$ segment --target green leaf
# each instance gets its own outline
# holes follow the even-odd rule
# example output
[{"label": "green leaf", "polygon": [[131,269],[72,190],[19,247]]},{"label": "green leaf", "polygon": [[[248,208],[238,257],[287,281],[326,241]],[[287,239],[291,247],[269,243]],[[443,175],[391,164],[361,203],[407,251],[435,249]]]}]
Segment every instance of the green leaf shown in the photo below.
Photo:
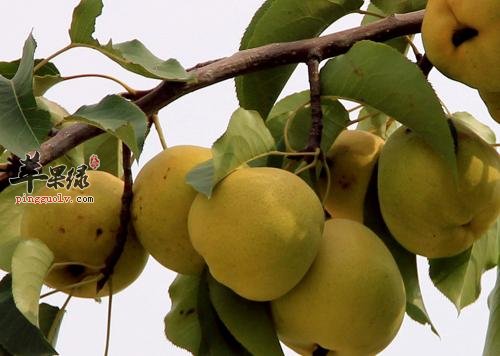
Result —
[{"label": "green leaf", "polygon": [[478,120],[470,114],[466,112],[457,112],[452,114],[452,117],[461,122],[487,142],[491,144],[496,144],[496,136],[493,130],[488,126],[484,124]]},{"label": "green leaf", "polygon": [[168,291],[171,301],[171,309],[164,319],[165,327],[165,334],[170,341],[177,346],[187,350],[193,354],[198,351],[201,340],[201,327],[198,318],[197,302],[198,298],[198,292],[200,281],[200,276],[195,276],[181,275],[179,274],[170,286]]},{"label": "green leaf", "polygon": [[[277,142],[284,137],[286,127],[287,129],[287,139],[291,150],[299,151],[305,148],[308,142],[311,123],[311,108],[309,103],[299,107],[295,110],[267,119],[266,124]],[[349,114],[341,103],[337,100],[326,97],[322,97],[323,123],[323,127],[321,145],[322,152],[327,152],[340,132],[346,127],[349,122]]]},{"label": "green leaf", "polygon": [[481,278],[483,273],[489,269],[493,268],[497,263],[500,247],[500,217],[486,234],[476,241],[472,247],[459,255],[447,258],[433,259],[429,260],[430,267],[429,272],[431,278],[434,284],[456,307],[459,311],[476,300],[479,296],[481,289]]},{"label": "green leaf", "polygon": [[38,321],[39,297],[45,277],[52,263],[54,256],[48,247],[40,240],[23,240],[17,246],[12,257],[12,292],[16,305],[19,310],[33,325],[38,326]]},{"label": "green leaf", "polygon": [[95,30],[96,19],[102,12],[103,5],[101,0],[82,0],[78,6],[74,9],[72,24],[69,32],[73,47],[81,46],[91,48],[100,52],[126,69],[137,74],[151,78],[174,81],[178,81],[185,82],[193,79],[191,75],[182,67],[178,61],[174,59],[162,60],[151,53],[140,41],[136,40],[115,44],[110,41],[105,45],[101,44],[92,36]]},{"label": "green leaf", "polygon": [[419,285],[416,259],[416,255],[411,253],[405,249],[394,239],[384,221],[379,206],[377,188],[377,166],[374,166],[374,172],[370,180],[364,203],[364,224],[377,234],[384,242],[391,252],[398,266],[404,281],[406,296],[406,312],[409,317],[418,322],[424,325],[429,324],[433,332],[437,335],[439,334],[432,323],[425,306]]},{"label": "green leaf", "polygon": [[54,355],[58,353],[53,348],[40,330],[27,319],[23,315],[17,308],[12,293],[12,276],[8,273],[0,282],[0,345],[7,351],[12,354],[21,355]]},{"label": "green leaf", "polygon": [[[267,0],[255,14],[242,39],[240,49],[242,50],[278,42],[286,42],[315,37],[320,34],[335,21],[349,13],[360,8],[363,4],[363,0],[318,0],[314,1],[292,0]],[[265,118],[297,65],[286,65],[280,67],[249,74],[236,78],[236,90],[240,105],[243,108],[256,110]]]},{"label": "green leaf", "polygon": [[104,46],[91,46],[126,69],[137,74],[147,77],[157,79],[173,81],[185,82],[193,79],[191,74],[186,71],[177,60],[173,59],[163,60],[157,57],[153,54],[138,40],[133,40],[113,45],[111,41]]},{"label": "green leaf", "polygon": [[47,112],[38,109],[35,100],[32,89],[33,81],[33,75],[34,53],[36,46],[35,39],[30,35],[24,44],[23,55],[16,73],[12,79],[8,79],[0,75],[0,128],[0,141],[4,147],[18,156],[23,157],[28,152],[38,148],[43,140],[47,135],[51,127],[49,116]]},{"label": "green leaf", "polygon": [[396,0],[398,1],[392,0],[372,0],[370,1],[386,14],[403,13],[420,10],[425,8],[427,0]]},{"label": "green leaf", "polygon": [[147,125],[147,119],[144,113],[133,103],[117,95],[108,95],[98,103],[94,105],[80,107],[68,120],[84,122],[98,127],[116,136],[128,145],[137,159],[139,157],[143,147]]},{"label": "green leaf", "polygon": [[251,356],[251,354],[232,336],[218,316],[211,302],[209,292],[208,279],[209,275],[206,269],[201,276],[198,292],[198,299],[197,303],[198,315],[202,333],[200,346],[196,355],[225,356],[241,355],[242,356]]},{"label": "green leaf", "polygon": [[23,204],[16,204],[15,196],[21,196],[26,192],[26,188],[25,184],[19,184],[10,186],[0,193],[0,269],[7,271],[11,271],[11,259],[15,249],[20,240],[20,228],[23,209]]},{"label": "green leaf", "polygon": [[83,147],[84,161],[89,162],[90,157],[92,154],[96,154],[100,161],[99,170],[108,172],[118,177],[122,177],[123,175],[122,146],[121,141],[114,135],[108,133],[104,133],[85,142],[82,147]]},{"label": "green leaf", "polygon": [[399,127],[401,126],[399,123],[382,112],[366,105],[360,112],[357,119],[362,119],[357,125],[356,129],[366,131],[377,135],[385,140]]},{"label": "green leaf", "polygon": [[81,0],[77,7],[74,9],[71,26],[69,32],[70,38],[73,43],[95,43],[97,42],[92,36],[95,30],[96,19],[102,12],[103,5],[101,0]]},{"label": "green leaf", "polygon": [[45,94],[50,88],[65,80],[59,75],[35,75],[34,77],[33,88],[33,92],[35,96],[41,96]]},{"label": "green leaf", "polygon": [[[34,96],[40,96],[44,94],[48,89],[59,82],[63,80],[58,69],[53,63],[49,62],[37,70],[34,76],[33,81],[33,90]],[[4,76],[7,79],[12,79],[16,73],[19,67],[21,60],[16,60],[9,62],[0,62],[0,75]],[[41,59],[35,59],[34,65],[36,65],[42,61]]]},{"label": "green leaf", "polygon": [[453,176],[457,178],[457,167],[452,136],[448,125],[446,116],[434,91],[419,68],[400,53],[384,44],[367,41],[359,41],[347,53],[330,60],[321,70],[322,91],[323,95],[331,95],[351,99],[370,106],[385,113],[410,128],[418,134],[434,149],[440,154],[451,169]]},{"label": "green leaf", "polygon": [[[20,59],[9,62],[0,62],[0,75],[4,76],[7,79],[12,79],[15,75],[19,68],[22,59]],[[37,70],[36,75],[40,76],[55,75],[60,75],[59,71],[55,65],[51,61]],[[34,65],[39,64],[43,59],[34,59]]]},{"label": "green leaf", "polygon": [[275,104],[272,108],[266,120],[267,121],[272,118],[284,114],[297,110],[301,107],[307,105],[310,101],[310,90],[305,90],[303,91],[294,93],[287,96],[282,99]]},{"label": "green leaf", "polygon": [[[197,166],[187,174],[186,179],[187,183],[191,185],[198,191],[210,197],[216,184],[231,172],[247,162],[257,158],[262,155],[273,150],[275,147],[274,139],[258,113],[254,111],[248,111],[240,108],[234,112],[230,120],[226,131],[212,146],[213,159]],[[211,179],[208,174],[212,174]]]},{"label": "green leaf", "polygon": [[56,346],[58,334],[62,320],[65,311],[61,311],[60,308],[50,305],[46,303],[41,303],[39,307],[39,327],[42,332],[47,339],[54,348]]},{"label": "green leaf", "polygon": [[[403,37],[398,37],[382,42],[394,48],[400,52],[406,54],[409,48],[409,43],[405,36],[401,36]],[[392,14],[391,13],[387,13],[381,10],[372,3],[370,3],[367,9],[367,11],[386,17]],[[381,20],[381,18],[376,16],[369,15],[365,15],[361,22],[362,25],[366,25]],[[412,36],[408,36],[408,38],[412,39]]]},{"label": "green leaf", "polygon": [[268,307],[268,303],[261,303],[247,300],[239,296],[228,288],[220,284],[212,276],[208,282],[210,297],[212,303],[218,315],[231,334],[253,355],[284,355],[279,342]]},{"label": "green leaf", "polygon": [[[490,311],[490,315],[489,320],[487,333],[483,352],[482,356],[497,356],[500,349],[500,266],[497,269],[497,279],[496,284],[488,299],[488,303]],[[500,254],[498,263],[500,264]]]}]

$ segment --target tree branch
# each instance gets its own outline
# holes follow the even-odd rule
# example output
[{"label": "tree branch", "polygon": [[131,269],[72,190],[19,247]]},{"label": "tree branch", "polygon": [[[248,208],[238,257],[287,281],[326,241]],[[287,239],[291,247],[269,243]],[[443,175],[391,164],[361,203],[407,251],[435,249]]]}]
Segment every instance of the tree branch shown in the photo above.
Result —
[{"label": "tree branch", "polygon": [[116,239],[114,247],[110,254],[106,259],[104,268],[101,271],[104,277],[97,282],[97,292],[99,292],[104,286],[111,276],[118,261],[124,249],[129,231],[130,211],[133,195],[132,188],[131,155],[130,148],[125,144],[123,144],[123,154],[124,188],[121,201],[120,224],[116,235]]},{"label": "tree branch", "polygon": [[[185,83],[163,81],[155,88],[149,91],[141,91],[135,103],[149,116],[184,95],[219,82],[245,74],[283,65],[305,62],[312,56],[322,59],[333,57],[347,52],[356,42],[361,40],[384,41],[401,36],[420,33],[424,10],[406,14],[395,15],[367,25],[354,28],[321,37],[286,43],[277,43],[238,52],[229,57],[213,61],[208,61],[193,67],[190,71],[197,80]],[[95,127],[84,124],[76,124],[70,127],[62,129],[53,137],[47,140],[41,147],[41,163],[46,164],[59,157],[72,148],[88,139],[96,136],[104,131]]]},{"label": "tree branch", "polygon": [[309,152],[313,152],[318,148],[320,148],[322,136],[323,124],[323,116],[321,104],[321,88],[319,68],[320,59],[313,57],[307,62],[310,87],[311,120],[311,125],[308,142],[305,151]]}]

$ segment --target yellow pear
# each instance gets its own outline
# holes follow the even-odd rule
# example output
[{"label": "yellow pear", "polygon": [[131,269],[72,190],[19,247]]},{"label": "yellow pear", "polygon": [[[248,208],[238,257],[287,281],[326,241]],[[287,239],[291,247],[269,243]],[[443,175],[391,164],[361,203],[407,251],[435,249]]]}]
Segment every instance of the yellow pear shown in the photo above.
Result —
[{"label": "yellow pear", "polygon": [[205,264],[202,258],[193,248],[189,239],[187,224],[187,219],[190,207],[197,193],[191,186],[186,183],[186,174],[196,165],[211,158],[211,150],[207,147],[187,146],[174,146],[163,151],[150,160],[140,171],[134,183],[134,196],[132,206],[133,223],[139,239],[148,252],[162,265],[179,273],[186,274],[197,274],[201,272]]},{"label": "yellow pear", "polygon": [[[345,130],[339,135],[330,149],[327,153],[327,160],[329,165],[330,175],[330,186],[329,193],[324,202],[324,208],[333,218],[345,218],[361,222],[363,222],[363,211],[364,201],[370,179],[384,142],[380,137],[365,131],[355,130]],[[320,178],[320,190],[323,196],[326,192],[327,182],[326,174]]]},{"label": "yellow pear", "polygon": [[487,92],[500,92],[500,1],[496,0],[428,0],[422,27],[422,37],[427,56],[434,65],[444,74],[453,79]]},{"label": "yellow pear", "polygon": [[275,299],[286,293],[300,281],[315,258],[322,233],[324,222],[323,211],[321,203],[311,188],[297,176],[285,170],[265,167],[257,168],[241,168],[233,172],[217,185],[210,199],[201,194],[196,197],[189,213],[188,224],[190,237],[194,247],[205,260],[214,278],[240,295],[250,300],[263,301]]},{"label": "yellow pear", "polygon": [[482,99],[486,105],[489,111],[489,112],[493,119],[500,123],[500,91],[495,93],[491,92],[481,91],[480,89],[479,93]]},{"label": "yellow pear", "polygon": [[[109,282],[97,295],[96,290],[96,282],[87,283],[73,289],[68,286],[96,277],[116,243],[116,236],[120,223],[121,199],[124,187],[123,181],[109,173],[98,171],[87,171],[89,186],[84,190],[72,187],[69,191],[61,187],[57,190],[44,186],[35,193],[39,196],[56,197],[59,193],[63,197],[71,197],[72,203],[56,203],[27,205],[22,216],[21,231],[23,238],[41,239],[55,255],[54,263],[65,264],[59,266],[55,265],[46,278],[45,283],[49,286],[70,293],[74,296],[92,298],[109,295]],[[131,229],[122,254],[112,274],[112,289],[114,294],[125,288],[138,278],[146,264],[148,256]],[[77,203],[83,197],[93,197],[94,203]]]},{"label": "yellow pear", "polygon": [[451,171],[441,157],[418,135],[408,128],[401,127],[387,139],[379,160],[378,183],[379,203],[384,220],[392,234],[405,248],[414,253],[433,258],[456,255],[470,247],[472,243],[484,234],[500,213],[500,158],[495,149],[464,125],[453,120],[457,135],[456,154],[458,169],[458,182],[455,184]]},{"label": "yellow pear", "polygon": [[381,351],[392,341],[400,327],[404,316],[406,303],[404,284],[398,268],[390,252],[384,244],[370,229],[358,222],[346,219],[330,219],[325,224],[322,242],[317,256],[309,271],[296,287],[282,297],[271,302],[272,313],[278,335],[283,342],[304,355],[312,355],[317,346],[333,351],[333,355],[371,355]]}]

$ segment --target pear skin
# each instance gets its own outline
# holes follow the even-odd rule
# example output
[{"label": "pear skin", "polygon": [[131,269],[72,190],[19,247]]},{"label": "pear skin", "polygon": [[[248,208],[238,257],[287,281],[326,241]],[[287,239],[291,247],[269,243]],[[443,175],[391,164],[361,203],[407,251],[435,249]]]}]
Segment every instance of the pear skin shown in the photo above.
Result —
[{"label": "pear skin", "polygon": [[134,196],[132,204],[132,220],[139,239],[148,252],[162,265],[179,273],[192,275],[199,274],[205,265],[203,259],[193,248],[189,238],[187,223],[189,210],[197,192],[185,181],[187,173],[196,165],[211,158],[211,149],[202,147],[183,145],[170,147],[161,152],[146,163],[139,173],[134,184]]},{"label": "pear skin", "polygon": [[280,297],[296,285],[304,275],[312,263],[317,253],[322,234],[324,222],[323,208],[319,199],[311,188],[301,179],[292,173],[281,169],[265,167],[256,168],[240,168],[228,175],[216,186],[210,199],[199,193],[191,206],[188,219],[189,234],[194,248],[205,260],[213,277],[244,298],[257,301],[267,301]]},{"label": "pear skin", "polygon": [[500,92],[500,2],[496,0],[429,0],[426,9],[422,26],[422,38],[426,54],[437,69],[450,78],[486,92]]},{"label": "pear skin", "polygon": [[403,246],[411,252],[431,258],[448,257],[464,251],[483,235],[496,220],[500,212],[500,157],[494,148],[463,124],[453,120],[457,135],[456,155],[458,168],[458,181],[456,185],[450,170],[440,156],[415,132],[405,127],[401,127],[388,138],[380,155],[378,175],[378,188],[379,202],[383,218],[393,236]]},{"label": "pear skin", "polygon": [[[102,297],[110,294],[109,283],[97,294],[95,281],[73,289],[67,287],[95,277],[114,247],[120,222],[121,200],[124,185],[122,180],[108,173],[100,171],[87,171],[90,186],[85,189],[72,188],[68,190],[55,190],[44,186],[35,193],[41,196],[54,196],[59,193],[71,197],[73,203],[68,203],[27,205],[23,213],[21,228],[22,237],[29,239],[41,239],[55,255],[54,263],[63,263],[66,265],[55,266],[46,277],[45,283],[52,288],[58,289],[77,297],[91,298]],[[122,290],[136,280],[146,265],[148,254],[136,239],[132,226],[130,226],[126,244],[112,275],[112,283],[113,295]],[[93,203],[76,203],[77,196],[91,196],[95,199]]]},{"label": "pear skin", "polygon": [[493,92],[479,91],[479,93],[482,99],[486,105],[490,114],[494,120],[500,123],[500,92]]},{"label": "pear skin", "polygon": [[271,302],[272,315],[280,340],[305,355],[311,355],[318,345],[336,355],[371,355],[380,352],[393,340],[401,325],[406,307],[405,289],[401,274],[391,253],[377,235],[361,223],[345,219],[330,219],[325,224],[323,237],[318,254],[312,266],[300,283],[284,296]]},{"label": "pear skin", "polygon": [[[365,131],[355,130],[345,130],[339,135],[330,149],[327,153],[327,161],[329,165],[330,175],[330,187],[328,196],[324,200],[324,208],[333,218],[345,218],[357,221],[363,223],[363,210],[364,202],[370,179],[384,142],[380,137]],[[320,180],[319,185],[323,197],[326,192],[327,182],[327,176],[323,175]]]}]

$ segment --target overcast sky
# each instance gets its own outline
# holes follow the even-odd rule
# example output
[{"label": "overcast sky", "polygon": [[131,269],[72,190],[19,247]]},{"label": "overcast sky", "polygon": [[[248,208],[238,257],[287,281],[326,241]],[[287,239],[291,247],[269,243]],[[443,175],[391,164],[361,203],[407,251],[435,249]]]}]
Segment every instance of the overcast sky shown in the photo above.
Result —
[{"label": "overcast sky", "polygon": [[[114,43],[139,38],[157,57],[178,59],[185,67],[231,54],[238,49],[240,37],[262,0],[163,1],[145,0],[137,1],[127,0],[105,1],[104,14],[98,19],[96,35],[102,43],[112,38]],[[462,356],[481,355],[488,318],[486,298],[494,284],[495,274],[492,270],[483,277],[483,292],[478,302],[464,310],[459,317],[453,306],[433,287],[428,278],[426,261],[420,260],[421,285],[429,313],[441,335],[441,340],[431,333],[430,329],[405,318],[402,328],[394,341],[381,355],[388,356],[447,355]],[[175,275],[151,259],[138,281],[114,298],[110,356],[159,355],[185,355],[186,353],[167,342],[163,332],[163,318],[170,306],[167,290]],[[24,40],[32,30],[38,45],[36,57],[44,57],[63,47],[69,40],[67,33],[73,8],[79,1],[60,0],[46,1],[24,0],[0,0],[0,11],[3,15],[0,24],[0,60],[13,60],[20,56]],[[191,144],[209,147],[224,131],[231,114],[237,107],[233,81],[229,80],[186,96],[163,109],[160,114],[168,145]],[[92,300],[75,298],[70,303],[59,336],[57,349],[63,356],[78,356],[99,355],[103,353],[105,337],[107,298],[100,305]],[[64,75],[84,73],[106,73],[118,77],[136,89],[149,89],[157,82],[131,74],[96,52],[86,49],[75,49],[59,57],[54,61]],[[47,97],[60,103],[73,113],[80,105],[95,103],[107,94],[121,92],[122,88],[111,82],[100,79],[82,79],[58,85],[47,93]],[[440,96],[451,111],[468,111],[500,133],[497,125],[489,116],[475,90],[445,78],[434,70],[429,78]],[[307,87],[307,77],[303,65],[292,78],[286,89],[286,94],[302,90]],[[146,142],[140,166],[162,149],[155,134],[151,134]],[[328,31],[355,26],[360,22],[360,16],[350,16]],[[56,295],[45,301],[54,304],[62,305],[65,295]]]}]

